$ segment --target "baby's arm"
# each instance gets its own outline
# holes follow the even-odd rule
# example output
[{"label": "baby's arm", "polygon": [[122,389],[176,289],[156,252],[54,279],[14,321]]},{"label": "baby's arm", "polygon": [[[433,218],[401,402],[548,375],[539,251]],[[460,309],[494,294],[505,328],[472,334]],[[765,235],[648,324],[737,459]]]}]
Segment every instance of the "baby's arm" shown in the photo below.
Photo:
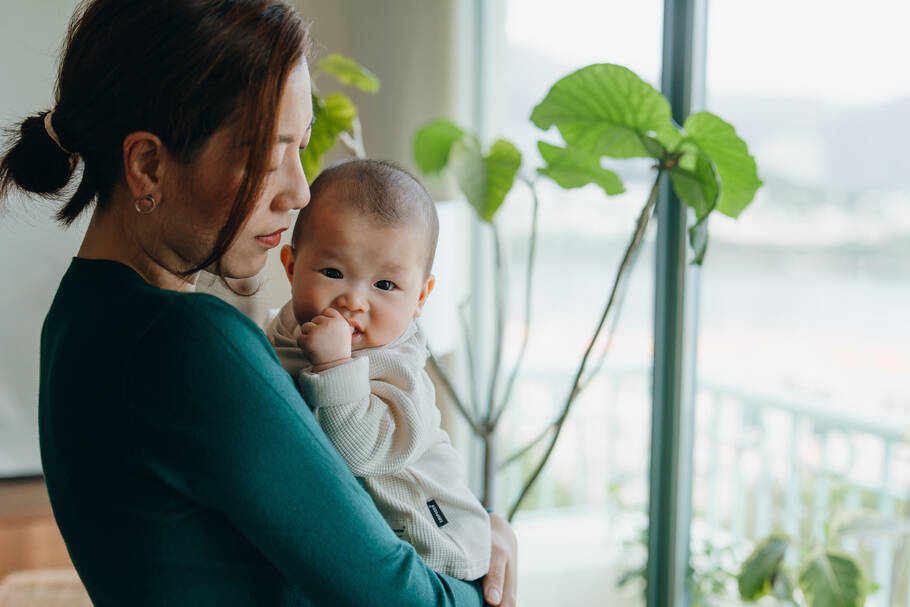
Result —
[{"label": "baby's arm", "polygon": [[438,413],[435,408],[435,394],[430,380],[422,370],[425,355],[413,344],[406,342],[394,352],[379,349],[350,362],[316,372],[301,372],[298,381],[305,399],[317,409],[319,421],[329,438],[356,476],[366,477],[393,474],[402,470],[425,450],[426,441],[432,440],[439,424]]}]

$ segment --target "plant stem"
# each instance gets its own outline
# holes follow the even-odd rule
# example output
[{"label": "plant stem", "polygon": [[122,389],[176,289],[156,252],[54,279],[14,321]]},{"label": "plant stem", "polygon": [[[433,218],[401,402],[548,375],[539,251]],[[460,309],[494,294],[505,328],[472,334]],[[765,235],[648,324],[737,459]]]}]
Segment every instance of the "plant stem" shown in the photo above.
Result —
[{"label": "plant stem", "polygon": [[492,420],[502,358],[505,325],[504,321],[506,284],[504,266],[502,257],[501,238],[495,224],[491,222],[490,226],[492,231],[494,248],[494,263],[496,284],[494,285],[495,303],[495,338],[488,398],[485,426],[492,431]]},{"label": "plant stem", "polygon": [[548,435],[558,424],[559,419],[557,418],[545,427],[541,433],[519,450],[508,457],[499,464],[499,469],[502,469],[520,458],[529,451]]},{"label": "plant stem", "polygon": [[[605,342],[599,357],[591,371],[583,381],[579,388],[579,392],[583,392],[601,369],[611,348],[621,316],[621,312],[627,292],[628,281],[624,281],[614,304],[615,310],[612,315],[613,319],[608,329]],[[633,255],[629,267],[629,273],[633,269],[641,251],[639,247]]]},{"label": "plant stem", "polygon": [[435,373],[439,378],[452,399],[458,410],[478,436],[485,436],[477,422],[464,405],[462,400],[458,395],[448,375],[435,355],[432,351],[429,351],[428,361]]},{"label": "plant stem", "polygon": [[604,325],[612,306],[623,278],[635,253],[642,243],[658,194],[663,171],[660,166],[647,201],[638,218],[635,230],[626,250],[616,274],[611,292],[593,336],[590,341],[576,373],[575,378],[557,422],[554,434],[551,438],[546,451],[534,471],[524,485],[516,501],[510,509],[507,519],[511,521],[550,457],[572,405],[579,393],[579,385],[589,357]]},{"label": "plant stem", "polygon": [[497,468],[496,460],[495,437],[493,433],[489,432],[484,437],[484,463],[483,492],[482,503],[485,508],[494,508],[494,504],[496,497],[494,487]]},{"label": "plant stem", "polygon": [[460,304],[458,309],[459,315],[459,323],[462,329],[463,337],[465,344],[470,387],[469,393],[471,397],[471,403],[475,418],[480,420],[480,399],[477,386],[476,367],[469,327],[466,315],[466,310],[469,300],[467,299]]},{"label": "plant stem", "polygon": [[490,421],[490,429],[494,431],[501,416],[509,402],[526,351],[529,338],[531,322],[533,269],[535,257],[538,225],[539,200],[534,182],[525,178],[523,180],[530,188],[533,204],[531,227],[530,233],[524,298],[525,306],[524,311],[523,336],[518,355],[508,380],[505,391],[498,407],[494,412]]}]

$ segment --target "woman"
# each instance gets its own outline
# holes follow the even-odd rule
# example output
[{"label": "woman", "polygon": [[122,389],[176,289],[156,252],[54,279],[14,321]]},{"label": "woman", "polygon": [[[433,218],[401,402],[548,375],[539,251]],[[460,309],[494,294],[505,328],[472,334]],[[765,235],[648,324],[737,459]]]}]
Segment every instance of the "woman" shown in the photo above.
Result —
[{"label": "woman", "polygon": [[[305,52],[307,34],[297,13],[278,0],[95,0],[86,3],[73,20],[61,63],[54,111],[27,118],[0,164],[0,196],[15,188],[52,197],[60,197],[81,164],[81,181],[57,217],[67,225],[94,204],[93,215],[80,250],[62,280],[42,332],[39,422],[42,460],[55,515],[76,568],[96,605],[480,605],[480,587],[429,571],[411,547],[396,538],[319,429],[260,331],[235,309],[211,296],[192,293],[197,272],[207,268],[228,279],[257,274],[290,222],[289,212],[307,205],[309,193],[297,152],[309,142],[313,117]],[[490,603],[514,604],[515,536],[500,517],[493,516],[493,564],[483,583]]]}]

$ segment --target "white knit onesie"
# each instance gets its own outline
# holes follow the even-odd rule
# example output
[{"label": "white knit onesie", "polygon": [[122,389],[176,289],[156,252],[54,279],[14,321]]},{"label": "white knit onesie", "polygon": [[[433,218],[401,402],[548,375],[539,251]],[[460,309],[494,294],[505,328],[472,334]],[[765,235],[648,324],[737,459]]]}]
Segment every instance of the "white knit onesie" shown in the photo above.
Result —
[{"label": "white knit onesie", "polygon": [[355,475],[362,478],[377,507],[397,535],[412,544],[428,565],[435,570],[460,579],[473,580],[487,573],[490,556],[490,525],[488,515],[468,487],[463,462],[440,426],[440,414],[435,404],[435,390],[424,368],[427,356],[426,339],[414,321],[399,338],[384,346],[355,351],[352,361],[318,373],[311,373],[311,364],[296,343],[299,328],[293,314],[292,302],[288,302],[268,326],[266,332],[282,364],[295,378],[305,400],[316,409],[317,419],[329,438]]}]

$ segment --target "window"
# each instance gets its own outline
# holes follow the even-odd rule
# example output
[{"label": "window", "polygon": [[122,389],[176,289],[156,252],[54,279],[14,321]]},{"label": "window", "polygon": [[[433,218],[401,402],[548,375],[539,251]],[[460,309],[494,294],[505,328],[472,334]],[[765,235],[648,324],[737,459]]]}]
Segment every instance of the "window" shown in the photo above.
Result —
[{"label": "window", "polygon": [[[758,5],[714,1],[709,8],[707,71],[707,107],[734,123],[756,157],[765,186],[739,221],[713,220],[710,249],[702,275],[699,318],[696,453],[693,504],[693,555],[703,551],[699,538],[739,547],[778,529],[807,544],[824,536],[826,524],[839,512],[864,506],[888,516],[910,516],[910,380],[910,189],[906,182],[910,161],[901,150],[910,130],[910,75],[905,66],[910,44],[899,28],[910,16],[906,3],[878,1],[850,7],[818,1],[791,3],[776,0]],[[869,606],[910,605],[907,574],[893,569],[900,540],[854,541],[848,542],[880,589],[867,601]]]},{"label": "window", "polygon": [[[618,603],[628,606],[644,600],[635,584],[617,590],[618,578],[643,562],[645,548],[636,542],[647,523],[648,475],[648,441],[650,422],[654,263],[651,244],[646,244],[637,260],[605,366],[574,405],[555,450],[515,523],[522,549],[520,587],[522,605]],[[649,161],[638,159],[617,166],[628,192],[608,199],[596,186],[566,191],[543,179],[538,180],[540,213],[530,341],[517,389],[500,427],[504,455],[531,441],[559,413],[612,285],[613,278],[653,179]],[[656,87],[660,69],[662,2],[561,2],[558,12],[545,0],[505,2],[500,58],[485,92],[486,143],[503,136],[518,145],[523,155],[522,174],[530,178],[542,163],[536,145],[540,139],[557,143],[558,134],[541,132],[528,120],[532,110],[558,79],[590,63],[609,62],[626,65]],[[525,288],[524,261],[527,253],[532,201],[528,188],[518,183],[496,218],[510,258],[509,295],[510,309],[505,361],[513,360],[521,337]],[[503,490],[512,500],[539,451],[508,467]],[[623,544],[633,545],[631,557]]]}]

